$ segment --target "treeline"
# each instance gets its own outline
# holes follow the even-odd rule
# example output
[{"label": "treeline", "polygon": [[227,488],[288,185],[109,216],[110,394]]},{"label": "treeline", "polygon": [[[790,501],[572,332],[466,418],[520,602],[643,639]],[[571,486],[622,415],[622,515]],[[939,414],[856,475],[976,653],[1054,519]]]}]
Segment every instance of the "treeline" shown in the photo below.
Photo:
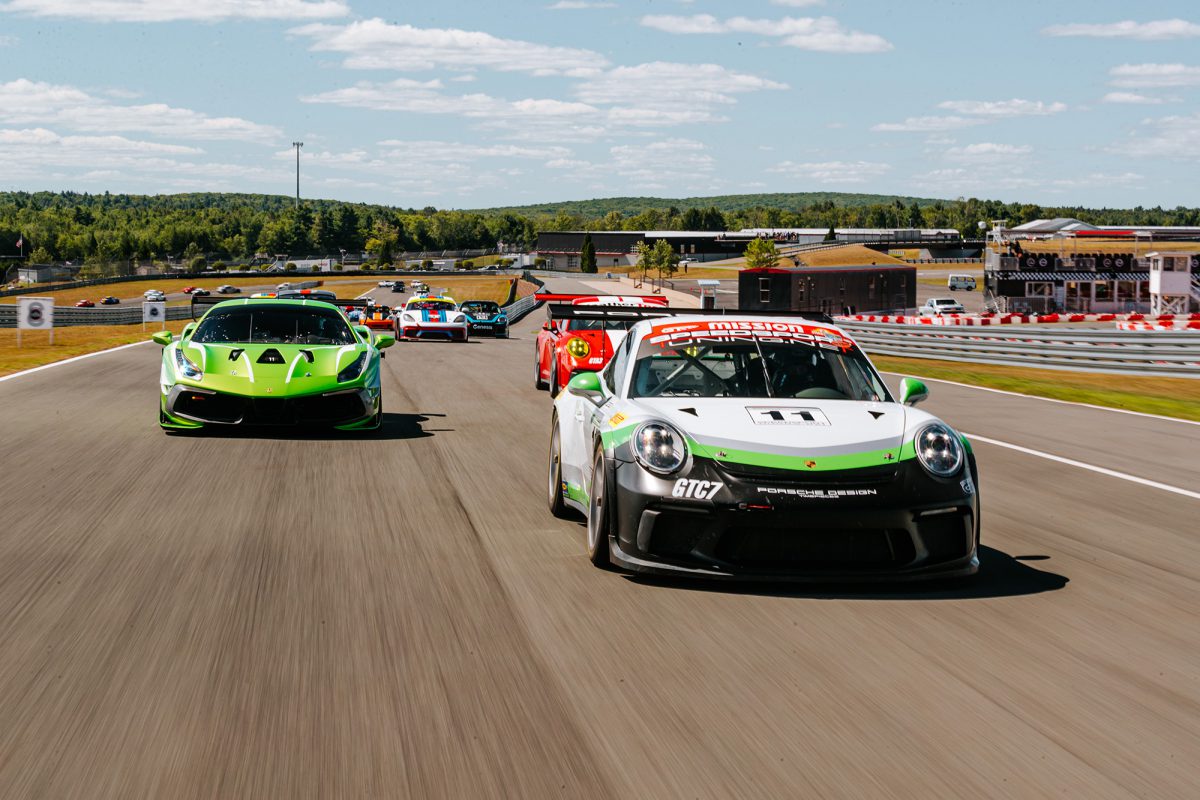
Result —
[{"label": "treeline", "polygon": [[140,195],[0,192],[0,256],[18,255],[17,241],[23,240],[25,255],[35,262],[70,261],[98,264],[137,260],[194,259],[247,260],[258,254],[299,256],[366,252],[382,263],[400,252],[490,248],[501,242],[531,249],[538,230],[735,230],[743,228],[911,227],[956,229],[971,237],[978,234],[978,222],[1006,218],[1010,226],[1044,217],[1072,217],[1096,224],[1141,225],[1200,225],[1200,208],[1091,209],[1075,207],[1052,207],[972,199],[951,201],[893,198],[885,202],[861,203],[865,195],[846,195],[850,203],[831,195],[793,206],[781,204],[805,195],[759,195],[781,203],[726,210],[697,197],[695,205],[650,207],[628,215],[615,208],[595,217],[567,211],[577,204],[540,207],[536,213],[523,214],[507,209],[472,211],[400,208],[322,200],[295,201],[283,196],[228,194]]}]

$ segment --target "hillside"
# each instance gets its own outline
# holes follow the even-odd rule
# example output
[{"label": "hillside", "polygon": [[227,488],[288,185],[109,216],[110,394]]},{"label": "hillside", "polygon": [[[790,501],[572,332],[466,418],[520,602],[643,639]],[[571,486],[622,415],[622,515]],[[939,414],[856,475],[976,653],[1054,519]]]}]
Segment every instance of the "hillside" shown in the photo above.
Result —
[{"label": "hillside", "polygon": [[872,205],[890,205],[900,200],[906,207],[916,203],[920,208],[950,201],[906,196],[827,192],[745,194],[682,198],[622,197],[544,203],[518,206],[475,209],[476,213],[487,215],[509,213],[529,216],[565,214],[590,218],[601,217],[614,210],[625,216],[633,216],[649,209],[666,209],[672,207],[679,209],[714,207],[725,213],[736,212],[759,208],[793,210],[818,204],[830,203],[843,207],[864,207]]}]

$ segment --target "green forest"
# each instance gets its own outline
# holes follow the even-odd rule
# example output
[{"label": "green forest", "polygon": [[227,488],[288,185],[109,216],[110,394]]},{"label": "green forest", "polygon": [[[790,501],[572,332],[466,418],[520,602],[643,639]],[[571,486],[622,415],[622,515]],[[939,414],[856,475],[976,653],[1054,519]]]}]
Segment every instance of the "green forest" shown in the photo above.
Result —
[{"label": "green forest", "polygon": [[381,264],[403,252],[494,248],[499,241],[531,248],[539,230],[733,230],[752,227],[905,227],[952,228],[973,236],[980,221],[1006,218],[1011,226],[1041,217],[1073,217],[1097,224],[1162,225],[1200,225],[1200,209],[1050,207],[973,199],[946,200],[835,193],[741,195],[684,199],[624,198],[477,210],[410,209],[326,200],[295,201],[285,196],[207,193],[151,196],[110,194],[0,192],[0,256],[17,256],[21,240],[26,258],[35,263],[70,261],[96,265],[143,260],[164,260],[245,262],[258,254],[300,257],[366,253]]}]

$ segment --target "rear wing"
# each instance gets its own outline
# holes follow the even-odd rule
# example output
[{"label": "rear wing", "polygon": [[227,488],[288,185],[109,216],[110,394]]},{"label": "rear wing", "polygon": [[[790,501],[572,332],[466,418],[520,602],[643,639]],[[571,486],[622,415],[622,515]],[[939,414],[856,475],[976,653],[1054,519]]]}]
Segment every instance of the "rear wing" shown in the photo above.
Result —
[{"label": "rear wing", "polygon": [[[317,296],[290,294],[262,299],[311,300],[328,303],[336,306],[344,311],[350,308],[366,308],[371,304],[366,300],[356,299],[328,298]],[[198,319],[198,308],[200,316],[210,307],[222,303],[257,299],[251,297],[241,296],[237,297],[219,296],[191,296],[191,319]]]},{"label": "rear wing", "polygon": [[750,311],[724,308],[706,309],[660,306],[624,306],[552,303],[547,306],[548,317],[552,320],[565,319],[587,319],[636,320],[680,316],[761,316],[797,318],[819,323],[834,324],[830,316],[820,312],[803,312],[776,310],[766,311]]}]

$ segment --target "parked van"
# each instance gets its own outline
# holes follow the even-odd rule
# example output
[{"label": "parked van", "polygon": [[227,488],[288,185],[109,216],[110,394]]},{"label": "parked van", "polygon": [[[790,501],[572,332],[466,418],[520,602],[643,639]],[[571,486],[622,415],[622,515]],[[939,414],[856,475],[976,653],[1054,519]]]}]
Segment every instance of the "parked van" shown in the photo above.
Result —
[{"label": "parked van", "polygon": [[950,274],[948,278],[947,288],[952,291],[962,289],[968,291],[972,291],[976,289],[977,284],[974,276],[962,274]]}]

